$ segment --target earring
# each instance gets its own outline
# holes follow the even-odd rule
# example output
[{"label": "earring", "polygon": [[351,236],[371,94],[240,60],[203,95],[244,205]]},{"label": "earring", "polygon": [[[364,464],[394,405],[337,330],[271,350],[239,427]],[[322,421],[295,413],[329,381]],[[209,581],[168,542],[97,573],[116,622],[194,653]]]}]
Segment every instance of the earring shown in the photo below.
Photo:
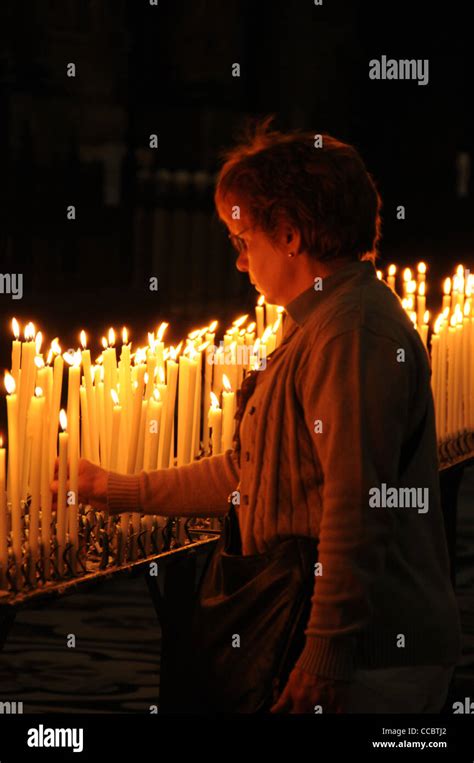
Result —
[{"label": "earring", "polygon": [[291,252],[287,255],[290,257],[294,257],[294,252]]}]

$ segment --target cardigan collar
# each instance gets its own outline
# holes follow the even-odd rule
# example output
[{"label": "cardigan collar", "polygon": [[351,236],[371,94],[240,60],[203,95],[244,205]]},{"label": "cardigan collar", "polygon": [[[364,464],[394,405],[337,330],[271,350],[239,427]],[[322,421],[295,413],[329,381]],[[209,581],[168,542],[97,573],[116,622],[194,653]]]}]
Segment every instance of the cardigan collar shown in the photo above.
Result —
[{"label": "cardigan collar", "polygon": [[360,278],[365,279],[371,276],[376,277],[376,271],[373,263],[369,260],[352,262],[343,266],[334,273],[322,279],[322,286],[321,290],[315,290],[314,283],[308,288],[302,292],[287,305],[285,309],[294,322],[300,326],[302,326],[316,307],[320,305],[343,283]]}]

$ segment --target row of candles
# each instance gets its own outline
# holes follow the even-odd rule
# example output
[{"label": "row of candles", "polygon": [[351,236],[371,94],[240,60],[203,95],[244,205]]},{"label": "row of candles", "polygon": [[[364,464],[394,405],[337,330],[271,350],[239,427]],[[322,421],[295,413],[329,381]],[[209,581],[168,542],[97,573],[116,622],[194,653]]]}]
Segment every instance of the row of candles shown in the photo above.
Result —
[{"label": "row of candles", "polygon": [[[431,379],[434,402],[437,437],[439,441],[455,438],[467,430],[474,431],[474,313],[471,306],[472,295],[474,288],[474,275],[462,265],[458,265],[452,275],[444,280],[441,310],[433,322],[430,340],[431,366]],[[402,304],[428,349],[428,334],[430,314],[426,309],[426,263],[419,262],[415,278],[410,268],[403,269],[401,284],[397,277],[396,265],[389,265],[385,280],[401,300]],[[377,271],[378,278],[384,279],[383,271]]]},{"label": "row of candles", "polygon": [[[201,454],[218,454],[232,446],[237,392],[246,374],[276,348],[282,339],[285,312],[281,306],[266,304],[261,296],[255,308],[255,322],[245,324],[249,316],[237,318],[216,348],[215,341],[217,322],[191,333],[177,347],[165,346],[163,338],[168,324],[162,323],[156,333],[148,333],[148,344],[133,351],[126,328],[122,330],[120,354],[113,328],[102,339],[102,351],[93,364],[85,333],[80,334],[82,348],[63,352],[56,338],[45,355],[41,352],[43,337],[31,324],[26,325],[22,342],[18,324],[14,318],[11,371],[5,375],[8,428],[8,466],[5,448],[0,440],[0,588],[7,588],[6,569],[13,556],[17,585],[20,578],[20,566],[27,550],[30,558],[30,584],[36,583],[35,565],[41,557],[45,580],[52,576],[48,551],[55,540],[57,571],[64,574],[64,549],[70,549],[70,568],[76,572],[80,515],[78,501],[78,466],[80,455],[111,470],[132,474],[141,471],[185,465]],[[399,275],[395,265],[390,266],[386,275],[377,271],[399,298],[427,348],[431,347],[432,381],[438,440],[453,438],[466,429],[474,429],[474,331],[471,299],[474,277],[461,264],[444,283],[441,311],[435,320],[428,343],[429,314],[426,308],[426,264],[418,263],[415,277],[408,267]],[[130,558],[137,558],[136,535],[145,529],[147,544],[155,518],[123,513],[119,520],[123,548],[131,530]],[[53,509],[50,487],[57,455],[59,459],[59,489],[56,513]],[[67,408],[62,410],[64,371],[67,370]]]},{"label": "row of candles", "polygon": [[[282,340],[283,308],[266,303],[261,297],[256,307],[255,321],[246,324],[248,315],[239,317],[226,332],[218,347],[214,344],[217,321],[192,333],[176,347],[164,345],[163,337],[168,324],[162,323],[157,332],[148,333],[148,344],[133,351],[126,327],[122,331],[122,341],[119,355],[114,328],[102,340],[102,351],[93,364],[85,332],[80,333],[81,349],[62,351],[58,339],[54,339],[47,353],[41,353],[43,337],[30,322],[25,328],[22,342],[18,322],[12,321],[13,334],[11,371],[5,373],[8,432],[8,466],[5,448],[0,440],[0,587],[7,588],[6,570],[13,557],[17,586],[26,548],[29,556],[30,583],[35,584],[37,560],[42,559],[45,580],[52,576],[49,554],[52,539],[56,544],[56,566],[60,575],[64,573],[64,552],[68,547],[70,568],[77,572],[78,535],[80,519],[78,496],[78,464],[81,456],[108,469],[129,474],[187,464],[200,454],[217,454],[232,447],[237,392],[246,373],[260,365]],[[129,558],[137,558],[137,535],[145,529],[147,547],[155,518],[123,513],[119,519],[123,554],[128,534],[132,530]],[[54,514],[50,486],[58,454],[59,460],[57,509]],[[61,409],[65,370],[67,374],[67,408]]]}]

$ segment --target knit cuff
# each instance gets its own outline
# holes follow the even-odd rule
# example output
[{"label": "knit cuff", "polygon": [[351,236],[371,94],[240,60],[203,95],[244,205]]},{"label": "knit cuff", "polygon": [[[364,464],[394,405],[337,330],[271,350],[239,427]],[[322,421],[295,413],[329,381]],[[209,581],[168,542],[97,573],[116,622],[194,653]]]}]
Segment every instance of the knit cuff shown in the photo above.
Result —
[{"label": "knit cuff", "polygon": [[303,650],[294,666],[314,675],[330,678],[351,681],[354,671],[354,657],[355,641],[350,637],[326,638],[308,635]]},{"label": "knit cuff", "polygon": [[140,494],[140,489],[139,476],[133,475],[124,475],[113,472],[109,472],[108,476],[107,495],[107,506],[109,514],[115,514],[123,512],[130,512],[139,510]]}]

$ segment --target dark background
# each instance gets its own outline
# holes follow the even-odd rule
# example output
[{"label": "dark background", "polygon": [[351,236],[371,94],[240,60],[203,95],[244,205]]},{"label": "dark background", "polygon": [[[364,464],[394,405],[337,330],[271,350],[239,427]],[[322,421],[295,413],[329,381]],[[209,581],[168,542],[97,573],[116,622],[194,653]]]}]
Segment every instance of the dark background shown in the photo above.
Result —
[{"label": "dark background", "polygon": [[[184,331],[220,317],[224,322],[253,307],[257,296],[245,274],[238,273],[223,227],[216,219],[212,198],[220,151],[231,144],[244,119],[274,113],[280,130],[302,127],[331,133],[358,146],[385,202],[381,267],[393,260],[403,265],[425,258],[431,266],[436,294],[439,276],[447,274],[453,265],[472,256],[473,185],[462,199],[456,192],[456,157],[460,151],[472,151],[472,34],[464,6],[451,2],[439,10],[420,2],[371,3],[336,0],[287,2],[282,0],[160,0],[157,8],[145,0],[3,0],[0,6],[1,66],[0,114],[1,208],[0,272],[23,272],[24,296],[21,302],[0,294],[1,361],[7,366],[11,315],[36,321],[50,338],[58,334],[66,346],[77,345],[79,328],[91,328],[97,346],[107,326],[128,324],[138,342],[163,319],[172,322],[166,338],[177,341]],[[368,61],[383,54],[396,58],[430,58],[429,84],[421,87],[414,81],[375,81],[368,79]],[[159,277],[159,293],[148,291],[149,276]],[[396,205],[406,206],[406,221],[396,221]],[[149,134],[159,134],[159,149],[149,149]],[[76,205],[76,221],[66,220],[66,206]],[[76,78],[65,76],[68,62],[76,64]],[[241,64],[241,78],[230,75],[233,62]]]}]

